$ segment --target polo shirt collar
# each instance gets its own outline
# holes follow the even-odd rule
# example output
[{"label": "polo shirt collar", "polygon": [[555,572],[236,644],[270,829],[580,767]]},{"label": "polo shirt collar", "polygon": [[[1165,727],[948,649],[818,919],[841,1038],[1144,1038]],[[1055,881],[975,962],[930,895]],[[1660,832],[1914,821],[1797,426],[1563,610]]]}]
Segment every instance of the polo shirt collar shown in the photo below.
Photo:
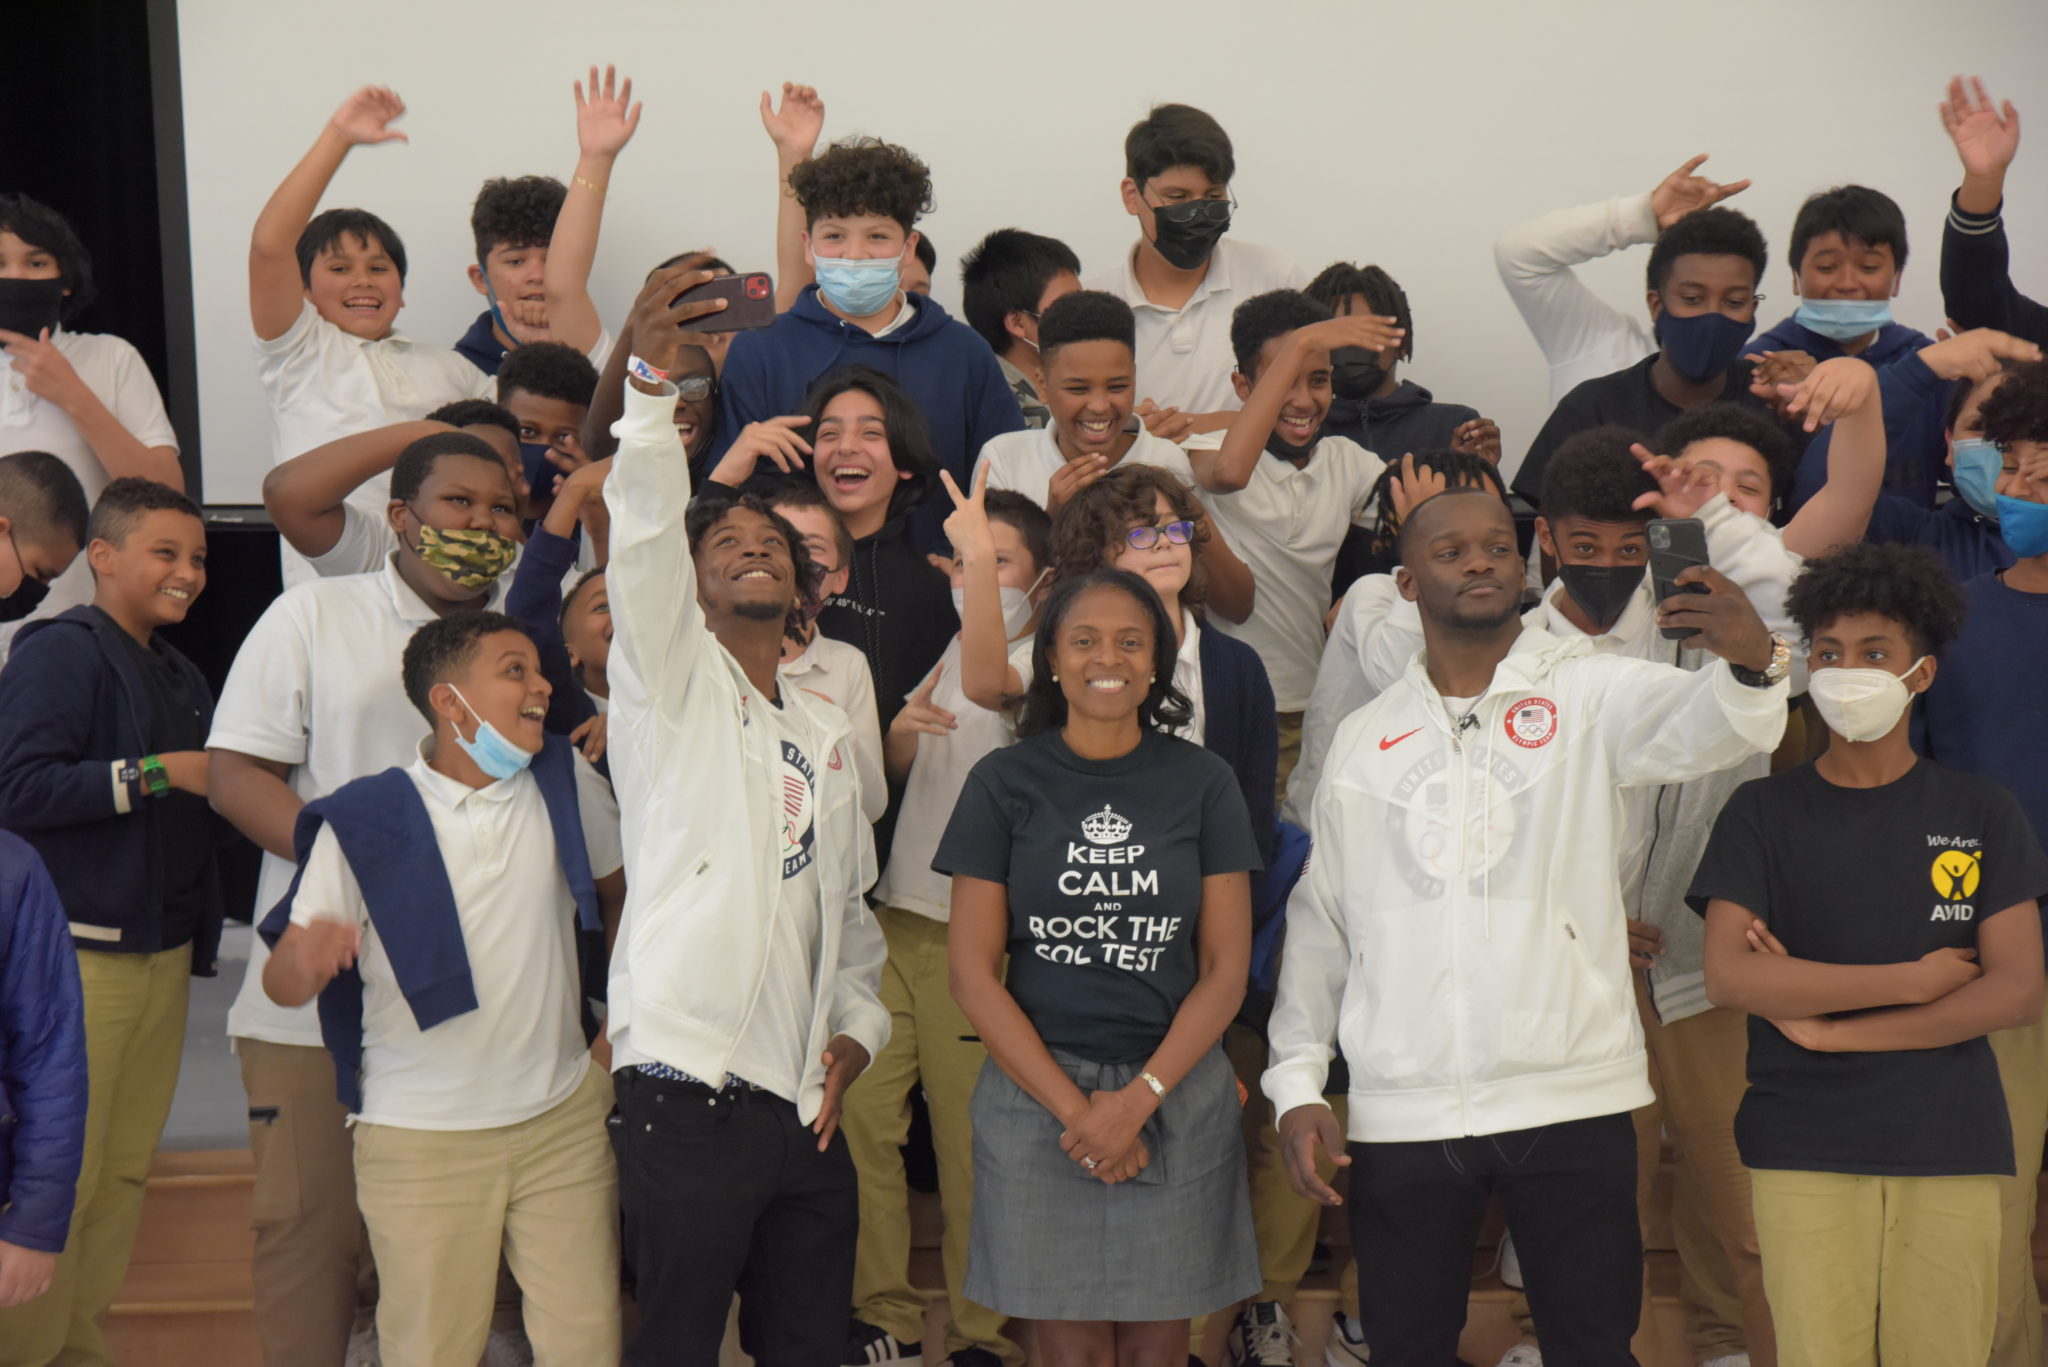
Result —
[{"label": "polo shirt collar", "polygon": [[1201,628],[1195,616],[1190,610],[1182,608],[1183,638],[1176,657],[1177,664],[1199,669],[1199,644]]},{"label": "polo shirt collar", "polygon": [[442,773],[432,767],[427,754],[434,740],[431,735],[418,742],[415,761],[407,767],[408,774],[427,797],[450,809],[459,809],[471,799],[495,803],[509,802],[516,795],[518,775],[509,780],[496,780],[480,790]]},{"label": "polo shirt collar", "polygon": [[1209,269],[1188,300],[1179,310],[1171,310],[1162,305],[1152,303],[1144,294],[1135,272],[1135,256],[1144,243],[1141,237],[1124,256],[1119,265],[1120,278],[1114,292],[1132,303],[1132,308],[1148,308],[1162,313],[1183,312],[1212,293],[1229,290],[1231,283],[1228,265],[1229,243],[1226,237],[1219,240],[1209,259]]},{"label": "polo shirt collar", "polygon": [[[393,609],[401,619],[415,626],[423,625],[436,619],[438,615],[404,580],[396,568],[396,559],[401,551],[393,550],[387,554],[381,574]],[[482,607],[498,611],[505,593],[507,577],[514,571],[510,567],[494,584]]]}]

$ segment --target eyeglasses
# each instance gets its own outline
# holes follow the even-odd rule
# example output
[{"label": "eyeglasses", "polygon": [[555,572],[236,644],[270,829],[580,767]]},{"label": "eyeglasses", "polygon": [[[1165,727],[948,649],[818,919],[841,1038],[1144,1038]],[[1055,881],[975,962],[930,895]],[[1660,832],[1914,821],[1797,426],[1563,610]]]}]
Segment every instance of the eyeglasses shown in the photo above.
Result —
[{"label": "eyeglasses", "polygon": [[9,543],[24,578],[48,587],[58,575],[53,573],[39,572],[30,567],[21,552],[11,526],[7,533]]},{"label": "eyeglasses", "polygon": [[1159,545],[1162,539],[1175,545],[1189,545],[1194,538],[1195,524],[1189,520],[1179,520],[1162,526],[1134,526],[1127,534],[1128,543],[1136,550],[1150,550]]},{"label": "eyeglasses", "polygon": [[677,379],[673,381],[680,399],[691,401],[701,401],[710,397],[715,387],[715,377],[700,375],[695,375]]},{"label": "eyeglasses", "polygon": [[1152,206],[1157,217],[1171,223],[1186,225],[1194,224],[1205,220],[1214,223],[1229,223],[1237,204],[1233,194],[1221,199],[1197,199]]}]

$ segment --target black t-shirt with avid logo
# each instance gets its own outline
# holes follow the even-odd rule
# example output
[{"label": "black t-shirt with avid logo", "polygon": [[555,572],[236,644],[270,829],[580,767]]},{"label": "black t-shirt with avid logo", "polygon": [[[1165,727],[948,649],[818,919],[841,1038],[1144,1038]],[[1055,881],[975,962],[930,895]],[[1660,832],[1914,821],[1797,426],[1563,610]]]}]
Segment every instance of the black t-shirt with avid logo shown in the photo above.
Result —
[{"label": "black t-shirt with avid logo", "polygon": [[[1793,957],[1827,963],[1868,965],[1911,962],[1941,948],[1974,948],[1980,920],[2048,894],[2048,863],[2017,801],[1997,782],[1921,759],[1900,780],[1872,789],[1844,788],[1822,779],[1812,764],[1742,785],[1723,808],[1688,897],[1702,915],[1709,898],[1725,899],[1758,915]],[[1902,1176],[2014,1173],[2010,1124],[1995,1059],[1983,1036],[1941,1048],[1884,1052],[1813,1052],[1791,1043],[1768,1019],[1749,1018],[1748,1091],[1738,1111],[1735,1137],[1748,1167]]]},{"label": "black t-shirt with avid logo", "polygon": [[969,774],[933,861],[934,870],[1006,884],[1009,892],[1009,990],[1047,1045],[1101,1063],[1145,1060],[1165,1037],[1176,1011],[1199,977],[1196,934],[1205,876],[1259,869],[1260,859],[1237,780],[1226,762],[1197,744],[1149,731],[1133,751],[1112,760],[1088,760],[1074,754],[1055,731],[988,754]]}]

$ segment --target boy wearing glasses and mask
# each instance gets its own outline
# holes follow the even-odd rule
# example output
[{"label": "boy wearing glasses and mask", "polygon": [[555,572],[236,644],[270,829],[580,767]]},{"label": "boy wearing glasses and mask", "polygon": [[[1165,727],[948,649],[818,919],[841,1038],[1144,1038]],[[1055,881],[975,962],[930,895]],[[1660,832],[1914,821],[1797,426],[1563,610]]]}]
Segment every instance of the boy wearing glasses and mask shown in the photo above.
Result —
[{"label": "boy wearing glasses and mask", "polygon": [[[770,326],[734,336],[720,379],[719,415],[709,459],[720,459],[749,424],[800,411],[810,385],[828,370],[864,363],[898,378],[925,420],[939,465],[965,484],[976,454],[992,436],[1024,427],[1023,415],[994,355],[972,329],[948,315],[928,294],[904,290],[899,271],[904,259],[915,256],[917,219],[931,207],[931,183],[928,168],[909,150],[870,138],[844,140],[788,172],[788,186],[806,217],[803,241],[816,278]],[[921,539],[935,543],[937,515]]]},{"label": "boy wearing glasses and mask", "polygon": [[1242,301],[1275,289],[1299,289],[1307,280],[1298,263],[1283,251],[1226,238],[1235,206],[1229,187],[1236,167],[1230,138],[1212,116],[1186,104],[1161,104],[1130,129],[1125,142],[1126,175],[1120,186],[1125,212],[1138,220],[1141,238],[1116,266],[1085,281],[1085,288],[1116,294],[1137,314],[1138,413],[1153,433],[1177,442],[1191,433],[1221,431],[1242,401],[1230,387],[1230,318]]},{"label": "boy wearing glasses and mask", "polygon": [[0,532],[7,540],[6,552],[0,555],[0,623],[18,623],[43,603],[53,582],[72,564],[85,544],[89,510],[82,485],[66,463],[46,451],[20,451],[0,457]]},{"label": "boy wearing glasses and mask", "polygon": [[[247,635],[224,685],[210,736],[209,797],[217,810],[266,852],[254,908],[259,920],[284,896],[296,862],[292,829],[301,807],[355,779],[414,762],[422,723],[400,684],[400,660],[419,626],[463,610],[499,606],[520,530],[514,484],[499,450],[465,430],[423,436],[405,449],[392,472],[385,517],[398,545],[374,573],[322,578],[286,590]],[[278,1007],[261,988],[267,950],[258,942],[228,1023],[249,1097],[251,1142],[256,1168],[255,1326],[269,1362],[336,1362],[344,1357],[357,1307],[358,1264],[366,1245],[356,1202],[349,1132],[314,1007]]]}]

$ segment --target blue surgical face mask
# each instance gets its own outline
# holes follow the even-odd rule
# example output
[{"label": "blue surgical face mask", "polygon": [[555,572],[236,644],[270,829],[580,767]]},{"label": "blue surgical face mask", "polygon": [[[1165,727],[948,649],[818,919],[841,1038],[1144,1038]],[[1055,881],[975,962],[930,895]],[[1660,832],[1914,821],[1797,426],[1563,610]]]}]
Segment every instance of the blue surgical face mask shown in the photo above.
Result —
[{"label": "blue surgical face mask", "polygon": [[1963,438],[1953,442],[1953,482],[1958,493],[1970,507],[1982,516],[1996,520],[1999,516],[1997,495],[1995,485],[2003,464],[2002,456],[1995,444],[1982,438]]},{"label": "blue surgical face mask", "polygon": [[465,740],[457,730],[456,741],[482,771],[496,781],[515,777],[532,763],[534,755],[511,742],[489,722],[483,721],[459,691],[451,684],[451,690],[479,723],[475,740]]},{"label": "blue surgical face mask", "polygon": [[2048,505],[2024,500],[2001,494],[1996,497],[1997,515],[2002,539],[2018,558],[2027,559],[2048,554]]},{"label": "blue surgical face mask", "polygon": [[1893,322],[1891,300],[1827,300],[1803,299],[1794,315],[1795,321],[1812,331],[1837,342],[1847,342],[1874,332]]},{"label": "blue surgical face mask", "polygon": [[899,269],[902,257],[900,253],[894,257],[857,260],[813,255],[814,272],[821,294],[838,310],[849,317],[865,318],[880,312],[894,297],[900,288]]}]

